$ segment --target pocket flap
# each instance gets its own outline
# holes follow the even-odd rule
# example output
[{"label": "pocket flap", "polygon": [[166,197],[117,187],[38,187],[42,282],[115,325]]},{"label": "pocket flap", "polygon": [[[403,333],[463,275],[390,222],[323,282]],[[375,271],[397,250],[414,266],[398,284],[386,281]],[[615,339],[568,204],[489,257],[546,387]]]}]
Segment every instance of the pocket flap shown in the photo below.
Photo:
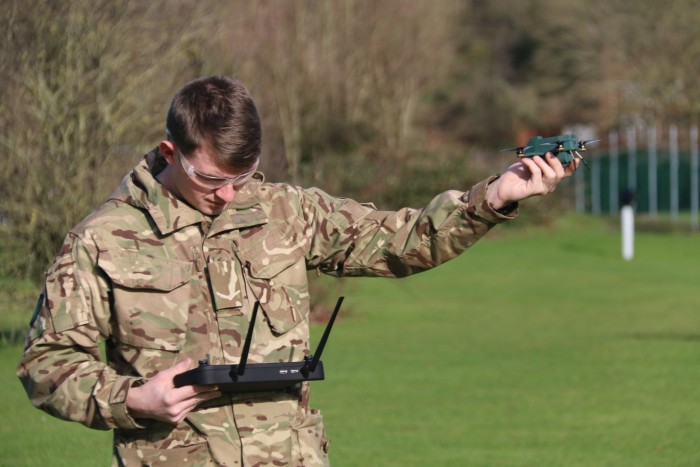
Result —
[{"label": "pocket flap", "polygon": [[246,253],[245,256],[250,265],[250,273],[252,277],[262,279],[271,279],[296,263],[304,254],[304,250],[299,245],[293,244],[284,245],[289,241],[284,242],[278,232],[273,232],[256,245],[252,245]]},{"label": "pocket flap", "polygon": [[190,281],[192,274],[192,263],[185,261],[147,256],[137,251],[121,250],[101,253],[98,259],[98,265],[110,278],[114,283],[126,288],[137,289],[150,289],[164,291],[171,291]]}]

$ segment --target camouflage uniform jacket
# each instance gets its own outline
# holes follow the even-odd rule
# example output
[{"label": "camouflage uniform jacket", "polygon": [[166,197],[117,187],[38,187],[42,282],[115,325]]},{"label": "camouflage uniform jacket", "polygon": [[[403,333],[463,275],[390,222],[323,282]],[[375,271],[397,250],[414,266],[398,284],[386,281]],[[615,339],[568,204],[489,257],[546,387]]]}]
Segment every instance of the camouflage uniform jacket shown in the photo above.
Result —
[{"label": "camouflage uniform jacket", "polygon": [[[174,197],[153,178],[166,163],[155,149],[130,172],[110,199],[70,231],[46,278],[44,299],[37,308],[18,373],[33,404],[55,416],[99,429],[114,429],[114,465],[327,465],[327,442],[320,412],[308,407],[308,383],[286,391],[225,395],[196,409],[177,426],[151,420],[132,419],[125,404],[128,389],[189,356],[195,361],[207,357],[212,364],[237,364],[253,304],[259,299],[263,318],[257,320],[249,362],[300,361],[308,353],[309,319],[308,268],[334,275],[399,277],[426,270],[455,257],[505,218],[485,203],[486,179],[466,193],[451,191],[438,195],[423,210],[405,209],[390,213],[346,199],[332,197],[321,191],[265,182],[259,173],[238,193],[234,202],[215,218],[207,217]],[[99,343],[105,342],[108,364],[101,357]]]}]

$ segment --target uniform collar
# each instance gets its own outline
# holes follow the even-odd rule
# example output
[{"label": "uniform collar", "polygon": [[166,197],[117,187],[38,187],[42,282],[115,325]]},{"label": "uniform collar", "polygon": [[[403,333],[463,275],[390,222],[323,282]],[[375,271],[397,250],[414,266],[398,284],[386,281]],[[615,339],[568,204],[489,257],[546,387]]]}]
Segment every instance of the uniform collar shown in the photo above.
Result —
[{"label": "uniform collar", "polygon": [[162,235],[166,235],[189,225],[200,223],[211,223],[212,227],[209,234],[267,223],[267,216],[260,204],[259,189],[264,181],[264,175],[257,171],[253,177],[236,195],[235,199],[220,215],[213,219],[201,213],[176,197],[154,178],[166,167],[167,163],[156,147],[144,156],[112,196],[112,199],[119,199],[135,207],[146,210]]}]

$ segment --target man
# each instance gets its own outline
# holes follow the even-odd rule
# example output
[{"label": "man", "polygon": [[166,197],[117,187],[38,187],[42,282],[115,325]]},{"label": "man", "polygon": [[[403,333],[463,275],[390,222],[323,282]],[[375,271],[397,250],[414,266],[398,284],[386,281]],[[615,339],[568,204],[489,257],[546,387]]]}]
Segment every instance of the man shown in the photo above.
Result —
[{"label": "man", "polygon": [[[306,270],[316,269],[332,275],[398,277],[423,271],[456,257],[498,223],[516,216],[517,200],[553,191],[558,183],[575,170],[575,162],[566,168],[552,155],[519,161],[504,172],[479,183],[466,192],[448,191],[437,196],[423,209],[386,212],[346,199],[334,198],[319,190],[267,183],[257,169],[261,142],[260,122],[254,103],[242,83],[225,77],[210,77],[191,82],[175,95],[166,120],[167,137],[127,175],[110,199],[70,231],[46,277],[46,285],[31,324],[28,342],[18,373],[33,404],[55,416],[99,429],[114,429],[114,464],[119,465],[327,465],[327,441],[320,413],[308,407],[308,383],[285,390],[238,394],[220,393],[216,387],[174,386],[172,377],[191,368],[196,360],[207,358],[211,364],[237,364],[254,303],[259,300],[263,319],[257,319],[249,362],[301,361],[308,352],[309,299]],[[103,362],[98,347],[106,341],[107,363]]]}]

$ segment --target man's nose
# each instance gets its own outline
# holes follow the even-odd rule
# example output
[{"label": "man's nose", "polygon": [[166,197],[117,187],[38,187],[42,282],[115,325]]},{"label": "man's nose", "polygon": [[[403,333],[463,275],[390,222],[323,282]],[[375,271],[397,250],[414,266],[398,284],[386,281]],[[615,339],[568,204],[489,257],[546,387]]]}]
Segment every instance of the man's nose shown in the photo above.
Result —
[{"label": "man's nose", "polygon": [[227,203],[232,202],[235,197],[236,191],[231,184],[226,184],[215,191],[216,196],[223,201]]}]

